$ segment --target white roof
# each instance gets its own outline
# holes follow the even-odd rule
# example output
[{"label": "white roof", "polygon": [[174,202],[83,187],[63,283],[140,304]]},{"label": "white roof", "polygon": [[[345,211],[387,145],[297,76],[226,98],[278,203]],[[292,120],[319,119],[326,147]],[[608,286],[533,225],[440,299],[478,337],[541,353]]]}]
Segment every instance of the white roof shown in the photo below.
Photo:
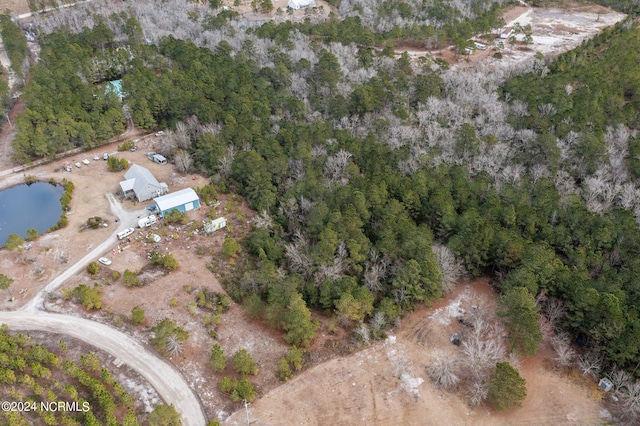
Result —
[{"label": "white roof", "polygon": [[159,197],[155,198],[154,201],[160,211],[163,211],[198,200],[199,202],[199,198],[195,191],[191,188],[188,188],[175,192]]},{"label": "white roof", "polygon": [[123,181],[121,181],[120,184],[122,191],[126,193],[126,192],[131,190],[134,188],[135,178],[134,178]]},{"label": "white roof", "polygon": [[[139,195],[148,183],[149,184],[158,188],[162,188],[162,186],[148,169],[134,163],[125,174],[124,176],[126,180],[120,183],[121,187],[125,192],[129,190],[133,189],[136,195]],[[130,181],[133,183],[126,183]]]},{"label": "white roof", "polygon": [[315,0],[289,0],[287,6],[288,7],[292,9],[298,9],[307,7],[311,6],[315,6],[316,2]]}]

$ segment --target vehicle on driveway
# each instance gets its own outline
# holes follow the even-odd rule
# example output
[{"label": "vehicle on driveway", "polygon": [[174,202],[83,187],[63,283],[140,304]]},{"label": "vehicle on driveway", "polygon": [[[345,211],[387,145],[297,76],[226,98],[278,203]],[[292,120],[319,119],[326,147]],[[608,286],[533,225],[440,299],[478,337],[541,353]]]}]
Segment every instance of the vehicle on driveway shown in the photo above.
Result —
[{"label": "vehicle on driveway", "polygon": [[123,239],[134,233],[134,228],[128,228],[122,231],[117,234],[118,239]]},{"label": "vehicle on driveway", "polygon": [[140,228],[149,227],[156,223],[157,223],[158,219],[155,215],[150,215],[147,217],[145,217],[138,220],[138,227]]},{"label": "vehicle on driveway", "polygon": [[95,154],[97,155],[94,155],[93,159],[96,161],[98,161],[100,159],[99,155]]},{"label": "vehicle on driveway", "polygon": [[102,257],[98,259],[98,263],[99,262],[104,265],[107,266],[111,265],[112,261],[110,259],[103,257]]},{"label": "vehicle on driveway", "polygon": [[82,162],[83,164],[88,165],[90,164],[89,160],[87,159],[83,159]]},{"label": "vehicle on driveway", "polygon": [[80,162],[76,162],[75,165],[77,168],[80,168],[81,166]]},{"label": "vehicle on driveway", "polygon": [[104,161],[108,160],[109,156],[109,154],[105,152],[103,155],[103,160],[106,160]]}]

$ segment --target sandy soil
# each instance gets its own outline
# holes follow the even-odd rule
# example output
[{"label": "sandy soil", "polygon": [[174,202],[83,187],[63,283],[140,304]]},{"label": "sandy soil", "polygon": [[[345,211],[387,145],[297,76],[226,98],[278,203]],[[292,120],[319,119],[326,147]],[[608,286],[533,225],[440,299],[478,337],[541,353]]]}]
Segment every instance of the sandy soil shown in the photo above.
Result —
[{"label": "sandy soil", "polygon": [[8,9],[13,13],[19,14],[26,13],[30,11],[28,4],[28,0],[0,0],[0,10],[4,11]]},{"label": "sandy soil", "polygon": [[[485,407],[470,408],[459,395],[437,389],[430,383],[425,370],[435,350],[447,350],[453,356],[460,349],[449,342],[448,337],[462,327],[457,320],[460,304],[485,294],[492,304],[496,296],[485,279],[460,285],[456,292],[429,308],[422,308],[407,317],[386,339],[352,355],[335,359],[314,367],[273,391],[249,407],[251,425],[347,425],[364,424],[387,425],[522,425],[592,424],[601,423],[599,395],[582,382],[571,379],[547,366],[544,358],[550,355],[548,347],[544,346],[537,356],[521,360],[521,373],[527,382],[528,395],[521,408],[497,413]],[[246,423],[246,413],[242,409],[229,418],[225,424],[242,425]]]},{"label": "sandy soil", "polygon": [[[505,27],[512,27],[517,23],[523,26],[531,24],[533,42],[527,46],[521,44],[522,36],[517,37],[519,41],[513,44],[498,38],[498,34],[494,34],[491,40],[477,39],[489,47],[485,50],[476,50],[468,56],[455,55],[453,47],[437,51],[431,51],[408,48],[407,52],[413,57],[417,58],[428,55],[443,59],[452,64],[463,66],[476,66],[479,62],[483,61],[497,67],[503,67],[518,64],[529,60],[538,52],[548,56],[554,56],[567,51],[579,45],[583,40],[591,38],[602,30],[624,19],[627,15],[596,5],[586,5],[574,4],[563,9],[549,8],[536,8],[521,6],[514,7],[504,14]],[[498,51],[502,52],[503,58],[498,60],[491,57]],[[406,49],[395,49],[400,53]],[[501,41],[504,47],[497,47]]]}]

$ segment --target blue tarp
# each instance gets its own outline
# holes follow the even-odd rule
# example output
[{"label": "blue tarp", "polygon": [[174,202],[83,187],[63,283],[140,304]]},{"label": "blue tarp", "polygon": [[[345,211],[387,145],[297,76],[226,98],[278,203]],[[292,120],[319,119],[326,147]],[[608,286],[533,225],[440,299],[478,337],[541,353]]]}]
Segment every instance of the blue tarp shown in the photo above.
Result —
[{"label": "blue tarp", "polygon": [[108,82],[106,86],[105,93],[113,92],[114,93],[120,98],[122,98],[122,80],[120,79]]}]

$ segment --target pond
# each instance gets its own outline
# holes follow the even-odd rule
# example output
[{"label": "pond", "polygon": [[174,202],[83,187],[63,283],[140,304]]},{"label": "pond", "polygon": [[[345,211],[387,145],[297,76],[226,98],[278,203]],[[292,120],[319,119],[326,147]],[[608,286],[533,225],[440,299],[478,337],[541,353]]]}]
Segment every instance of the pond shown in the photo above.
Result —
[{"label": "pond", "polygon": [[36,229],[39,234],[45,232],[57,223],[62,214],[60,199],[64,192],[64,187],[44,182],[35,182],[33,183],[19,185],[0,191],[0,246],[4,246],[8,236],[12,234],[17,234],[25,238],[27,229]]}]

